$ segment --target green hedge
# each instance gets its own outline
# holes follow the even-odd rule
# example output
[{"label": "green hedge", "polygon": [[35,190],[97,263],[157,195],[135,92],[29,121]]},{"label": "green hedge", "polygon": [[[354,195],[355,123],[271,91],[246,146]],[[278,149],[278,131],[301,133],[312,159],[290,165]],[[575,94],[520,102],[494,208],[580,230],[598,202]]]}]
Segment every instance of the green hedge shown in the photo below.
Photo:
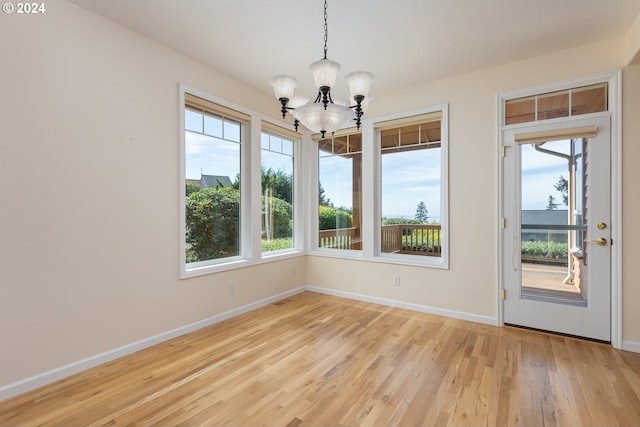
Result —
[{"label": "green hedge", "polygon": [[352,228],[352,215],[347,211],[326,206],[319,206],[319,229],[322,230],[338,229],[343,228]]},{"label": "green hedge", "polygon": [[186,199],[186,226],[187,262],[193,262],[221,258],[239,254],[239,238],[240,234],[239,225],[240,202],[238,191],[230,187],[226,188],[209,188],[191,193]]},{"label": "green hedge", "polygon": [[280,238],[278,239],[273,239],[270,241],[263,240],[261,245],[262,249],[262,252],[274,251],[278,250],[289,249],[293,247],[293,238]]},{"label": "green hedge", "polygon": [[521,249],[521,254],[524,256],[552,259],[566,259],[568,256],[568,243],[563,243],[543,241],[528,241],[526,242],[522,242]]}]

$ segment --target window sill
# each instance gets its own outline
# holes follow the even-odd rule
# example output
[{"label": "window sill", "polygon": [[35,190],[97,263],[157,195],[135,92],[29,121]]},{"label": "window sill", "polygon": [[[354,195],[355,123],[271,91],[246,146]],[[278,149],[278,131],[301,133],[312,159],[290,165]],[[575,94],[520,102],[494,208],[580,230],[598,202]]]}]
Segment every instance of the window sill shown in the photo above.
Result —
[{"label": "window sill", "polygon": [[207,265],[184,269],[181,271],[180,278],[182,280],[231,270],[253,266],[286,259],[299,257],[304,255],[303,251],[295,250],[284,252],[280,252],[272,254],[268,253],[263,253],[262,258],[258,260],[241,259],[229,260],[231,261]]},{"label": "window sill", "polygon": [[448,262],[443,257],[431,257],[411,255],[404,255],[382,254],[378,256],[369,257],[365,256],[362,251],[348,250],[316,249],[308,252],[309,256],[314,256],[330,258],[335,258],[362,261],[411,266],[426,268],[442,269],[449,270]]}]

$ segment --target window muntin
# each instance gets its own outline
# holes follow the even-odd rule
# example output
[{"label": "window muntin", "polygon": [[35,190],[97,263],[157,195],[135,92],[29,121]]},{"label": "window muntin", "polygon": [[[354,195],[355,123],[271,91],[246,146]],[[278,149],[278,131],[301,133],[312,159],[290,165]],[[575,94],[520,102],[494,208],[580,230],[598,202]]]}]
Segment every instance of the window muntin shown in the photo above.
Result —
[{"label": "window muntin", "polygon": [[362,250],[362,133],[357,133],[329,137],[318,141],[319,159],[318,167],[319,227],[318,245],[322,248],[350,250]]},{"label": "window muntin", "polygon": [[505,102],[505,125],[538,121],[563,117],[567,117],[606,111],[608,110],[607,94],[608,86],[606,82],[593,85],[580,87],[509,100]]},{"label": "window muntin", "polygon": [[380,252],[385,254],[414,255],[436,257],[442,257],[442,249],[444,236],[442,232],[443,207],[442,158],[442,130],[441,117],[427,117],[416,123],[402,124],[396,127],[380,129],[381,182],[381,237]]},{"label": "window muntin", "polygon": [[242,121],[229,115],[230,110],[211,102],[185,94],[184,170],[185,174],[185,262],[186,270],[238,258],[241,253],[241,199],[240,195],[241,147],[244,136],[244,125]]},{"label": "window muntin", "polygon": [[261,132],[261,186],[262,190],[261,231],[261,244],[263,253],[292,249],[294,245],[294,202],[293,198],[294,180],[294,140],[266,131]]}]

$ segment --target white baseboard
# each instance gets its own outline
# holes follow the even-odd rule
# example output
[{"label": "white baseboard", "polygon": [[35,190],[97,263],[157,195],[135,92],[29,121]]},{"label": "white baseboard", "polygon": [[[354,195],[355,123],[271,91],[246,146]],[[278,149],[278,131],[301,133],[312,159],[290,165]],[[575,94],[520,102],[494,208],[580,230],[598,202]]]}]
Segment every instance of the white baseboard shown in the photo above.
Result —
[{"label": "white baseboard", "polygon": [[622,344],[622,349],[625,350],[633,352],[640,353],[640,342],[628,341],[623,341]]},{"label": "white baseboard", "polygon": [[0,387],[0,401],[4,400],[17,395],[91,368],[130,354],[199,329],[203,328],[281,300],[288,297],[305,291],[306,287],[300,287],[220,314],[147,338],[143,339],[103,353],[89,357],[43,373]]},{"label": "white baseboard", "polygon": [[468,313],[434,307],[418,304],[383,298],[376,297],[348,292],[313,286],[307,286],[306,290],[355,300],[400,308],[431,314],[464,320],[496,326],[498,325],[498,319],[493,317],[477,315]]},{"label": "white baseboard", "polygon": [[[394,307],[469,321],[496,326],[498,325],[498,318],[473,314],[418,304],[348,292],[313,286],[303,286],[208,318],[102,353],[4,386],[0,386],[0,401],[4,400],[17,395],[88,369],[133,353],[174,338],[220,322],[278,301],[301,292],[308,291]],[[640,353],[640,342],[623,341],[622,348],[624,350]]]}]

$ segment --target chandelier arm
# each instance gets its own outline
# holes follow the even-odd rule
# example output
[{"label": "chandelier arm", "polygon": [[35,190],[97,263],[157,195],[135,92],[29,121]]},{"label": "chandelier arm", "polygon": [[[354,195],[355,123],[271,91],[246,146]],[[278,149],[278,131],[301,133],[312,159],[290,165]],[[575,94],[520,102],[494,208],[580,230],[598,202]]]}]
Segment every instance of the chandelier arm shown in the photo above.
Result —
[{"label": "chandelier arm", "polygon": [[281,104],[281,111],[283,119],[286,117],[287,110],[292,108],[287,107],[287,103],[289,102],[289,99],[285,97],[281,97],[283,98],[279,98],[279,100]]},{"label": "chandelier arm", "polygon": [[357,95],[353,97],[356,102],[356,105],[349,108],[354,108],[356,117],[355,119],[357,128],[359,130],[361,123],[361,118],[363,114],[362,105],[362,103],[365,97],[362,95]]}]

